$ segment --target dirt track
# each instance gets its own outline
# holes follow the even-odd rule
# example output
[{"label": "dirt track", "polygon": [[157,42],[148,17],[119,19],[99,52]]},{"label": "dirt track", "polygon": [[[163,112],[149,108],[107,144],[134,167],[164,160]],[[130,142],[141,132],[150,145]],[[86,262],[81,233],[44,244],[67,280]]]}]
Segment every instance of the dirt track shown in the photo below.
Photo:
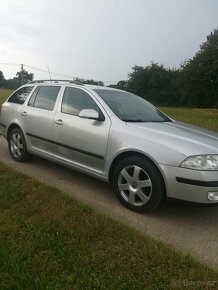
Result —
[{"label": "dirt track", "polygon": [[13,168],[28,175],[32,176],[41,181],[58,188],[66,192],[71,196],[114,218],[133,227],[143,233],[146,233],[152,237],[163,241],[184,253],[189,253],[198,260],[206,263],[216,269],[218,269],[218,205],[210,206],[204,206],[178,201],[170,201],[159,210],[151,214],[147,215],[138,214],[125,209],[118,201],[110,185],[101,181],[95,179],[50,162],[34,157],[27,163],[17,163],[13,161],[9,155],[6,142],[0,135],[0,160],[4,163]]}]

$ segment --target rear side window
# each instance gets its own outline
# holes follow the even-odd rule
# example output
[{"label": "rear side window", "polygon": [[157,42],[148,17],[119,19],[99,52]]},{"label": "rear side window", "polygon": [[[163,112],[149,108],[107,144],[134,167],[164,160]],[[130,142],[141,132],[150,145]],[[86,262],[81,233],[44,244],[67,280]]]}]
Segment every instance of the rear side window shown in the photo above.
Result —
[{"label": "rear side window", "polygon": [[84,91],[80,89],[71,87],[66,87],[65,89],[63,98],[61,111],[64,113],[78,116],[81,110],[86,109],[95,109],[98,113],[100,109],[99,109],[97,105],[91,97]]},{"label": "rear side window", "polygon": [[23,104],[30,93],[32,91],[33,87],[34,86],[27,86],[29,87],[24,87],[16,91],[8,100],[8,102],[13,103],[19,104]]},{"label": "rear side window", "polygon": [[44,86],[40,87],[37,87],[35,91],[33,93],[28,103],[28,106],[30,106],[52,111],[54,108],[57,97],[60,90],[60,86]]}]

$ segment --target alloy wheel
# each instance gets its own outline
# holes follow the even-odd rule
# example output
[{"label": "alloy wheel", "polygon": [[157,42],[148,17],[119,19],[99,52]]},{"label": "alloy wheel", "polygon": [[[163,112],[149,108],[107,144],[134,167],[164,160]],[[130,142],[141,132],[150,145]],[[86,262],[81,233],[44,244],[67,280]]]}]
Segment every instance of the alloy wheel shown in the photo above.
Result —
[{"label": "alloy wheel", "polygon": [[123,199],[131,205],[136,206],[142,206],[148,202],[151,197],[152,193],[152,184],[151,180],[149,176],[145,171],[145,170],[138,166],[134,165],[130,165],[122,169],[122,170],[119,175],[118,180],[118,187],[121,195]]},{"label": "alloy wheel", "polygon": [[14,132],[11,137],[10,141],[10,145],[11,153],[12,153],[14,157],[18,158],[22,155],[24,146],[23,143],[22,137],[18,132]]}]

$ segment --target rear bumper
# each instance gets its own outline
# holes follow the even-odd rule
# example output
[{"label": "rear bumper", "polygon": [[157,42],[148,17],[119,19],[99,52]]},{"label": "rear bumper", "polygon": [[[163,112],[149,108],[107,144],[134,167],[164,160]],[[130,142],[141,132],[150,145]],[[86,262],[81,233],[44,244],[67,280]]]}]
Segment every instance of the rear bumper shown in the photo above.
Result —
[{"label": "rear bumper", "polygon": [[218,193],[218,171],[201,171],[188,169],[177,167],[170,166],[159,164],[162,171],[163,176],[165,180],[167,195],[169,197],[200,203],[217,203],[218,200],[209,200],[208,195],[210,193]]}]

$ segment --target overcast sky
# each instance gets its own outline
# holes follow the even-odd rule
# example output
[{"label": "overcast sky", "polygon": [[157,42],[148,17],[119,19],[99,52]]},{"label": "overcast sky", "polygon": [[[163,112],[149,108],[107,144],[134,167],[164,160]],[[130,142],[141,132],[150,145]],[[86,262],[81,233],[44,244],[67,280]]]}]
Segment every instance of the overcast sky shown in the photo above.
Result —
[{"label": "overcast sky", "polygon": [[[104,81],[106,85],[126,78],[131,69],[135,64],[145,66],[152,61],[161,63],[168,67],[178,67],[183,61],[193,57],[199,48],[200,44],[205,41],[208,34],[218,27],[218,0],[60,0],[0,0],[0,63],[21,63],[46,70],[48,65],[51,71],[77,77],[100,80]],[[0,64],[0,68],[3,72],[6,78],[13,77],[18,70],[18,66]],[[49,74],[26,67],[29,72],[34,72],[35,78],[47,78]],[[58,78],[57,74],[52,77]]]}]

